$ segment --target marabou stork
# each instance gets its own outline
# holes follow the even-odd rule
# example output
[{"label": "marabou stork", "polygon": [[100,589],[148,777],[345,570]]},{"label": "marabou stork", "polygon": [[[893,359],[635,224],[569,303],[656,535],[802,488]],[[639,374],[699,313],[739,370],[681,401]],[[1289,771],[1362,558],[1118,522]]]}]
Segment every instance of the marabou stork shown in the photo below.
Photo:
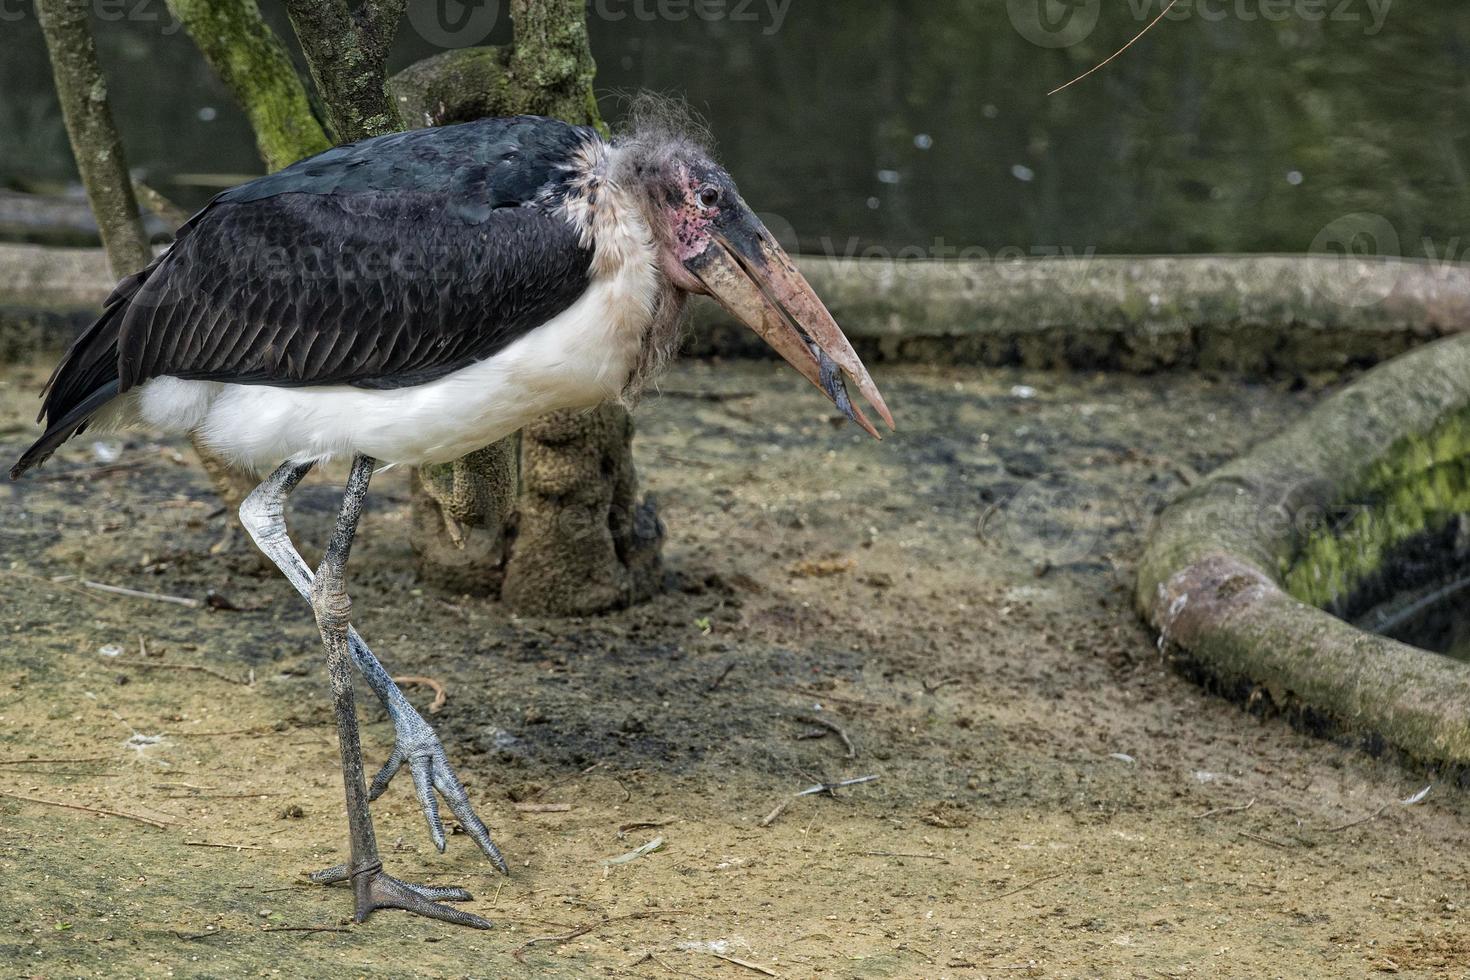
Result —
[{"label": "marabou stork", "polygon": [[[486,920],[440,903],[470,899],[464,890],[408,885],[383,871],[368,806],[406,764],[437,849],[446,847],[435,790],[502,873],[507,866],[444,756],[441,743],[351,626],[343,571],[374,466],[447,462],[500,439],[547,412],[631,397],[674,349],[687,295],[708,294],[755,331],[869,434],[878,433],[845,391],[844,373],[891,428],[892,417],[868,374],[834,319],[698,138],[670,112],[654,112],[617,139],[546,117],[498,118],[378,137],[333,149],[222,193],[181,227],[173,244],[146,269],[119,282],[96,322],[72,345],[43,390],[44,433],[10,470],[16,479],[84,428],[142,423],[160,430],[195,433],[214,453],[268,476],[245,500],[239,516],[255,542],[312,606],[326,650],[345,783],[351,854],[347,863],[312,876],[319,883],[352,882],[357,921],[387,907],[481,928]],[[291,544],[284,520],[285,498],[316,463],[339,457],[353,461],[336,526],[315,575]],[[366,790],[348,664],[350,658],[386,707],[396,730],[392,755]]]}]

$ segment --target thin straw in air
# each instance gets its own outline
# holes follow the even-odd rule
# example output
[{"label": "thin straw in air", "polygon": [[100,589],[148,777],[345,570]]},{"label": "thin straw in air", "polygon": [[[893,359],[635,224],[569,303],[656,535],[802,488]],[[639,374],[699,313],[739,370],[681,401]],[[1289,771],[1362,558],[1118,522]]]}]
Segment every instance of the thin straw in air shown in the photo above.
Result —
[{"label": "thin straw in air", "polygon": [[1157,24],[1180,0],[1170,0],[1169,4],[1142,30],[1119,49],[1102,62],[1080,75],[1047,93],[1049,97],[1084,79],[1109,64],[1130,47]]}]

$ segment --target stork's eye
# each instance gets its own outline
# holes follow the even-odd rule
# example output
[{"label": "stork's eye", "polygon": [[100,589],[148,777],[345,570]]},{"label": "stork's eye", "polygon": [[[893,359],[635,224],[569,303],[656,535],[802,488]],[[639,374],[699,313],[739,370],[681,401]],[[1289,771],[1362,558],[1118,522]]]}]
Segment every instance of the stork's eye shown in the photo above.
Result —
[{"label": "stork's eye", "polygon": [[700,189],[698,193],[698,201],[701,207],[705,209],[709,209],[713,208],[720,203],[721,195],[720,190],[712,186],[707,186]]}]

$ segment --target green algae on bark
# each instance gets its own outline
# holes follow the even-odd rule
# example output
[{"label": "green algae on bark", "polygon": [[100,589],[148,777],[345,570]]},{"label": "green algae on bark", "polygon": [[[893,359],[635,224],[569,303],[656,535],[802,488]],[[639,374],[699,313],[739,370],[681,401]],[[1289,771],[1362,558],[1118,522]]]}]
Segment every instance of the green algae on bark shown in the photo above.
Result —
[{"label": "green algae on bark", "polygon": [[1339,603],[1385,567],[1396,547],[1427,533],[1437,532],[1461,515],[1470,513],[1470,408],[1450,415],[1430,433],[1408,435],[1370,468],[1359,487],[1348,492],[1332,514],[1305,535],[1299,553],[1282,567],[1282,581],[1288,592],[1300,600],[1325,608]]}]

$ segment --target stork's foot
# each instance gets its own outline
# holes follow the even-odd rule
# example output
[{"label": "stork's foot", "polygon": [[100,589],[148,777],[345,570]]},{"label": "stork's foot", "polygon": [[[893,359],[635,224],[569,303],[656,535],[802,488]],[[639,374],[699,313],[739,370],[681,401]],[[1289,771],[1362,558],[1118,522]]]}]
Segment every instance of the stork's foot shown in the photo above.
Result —
[{"label": "stork's foot", "polygon": [[[362,923],[375,911],[381,909],[398,909],[426,917],[479,929],[491,929],[493,924],[482,917],[439,903],[472,901],[472,895],[463,888],[426,886],[404,882],[389,875],[378,865],[360,873],[352,881],[355,898],[355,920]],[[313,882],[328,885],[346,881],[351,878],[346,865],[340,865],[309,875]]]},{"label": "stork's foot", "polygon": [[385,791],[400,768],[407,763],[413,780],[415,791],[435,846],[442,854],[446,847],[446,837],[435,792],[442,795],[465,831],[476,843],[502,874],[508,874],[508,866],[485,825],[471,806],[465,789],[449,764],[437,734],[417,713],[410,709],[401,712],[394,718],[396,743],[391,757],[372,781],[368,800],[376,800]]}]

